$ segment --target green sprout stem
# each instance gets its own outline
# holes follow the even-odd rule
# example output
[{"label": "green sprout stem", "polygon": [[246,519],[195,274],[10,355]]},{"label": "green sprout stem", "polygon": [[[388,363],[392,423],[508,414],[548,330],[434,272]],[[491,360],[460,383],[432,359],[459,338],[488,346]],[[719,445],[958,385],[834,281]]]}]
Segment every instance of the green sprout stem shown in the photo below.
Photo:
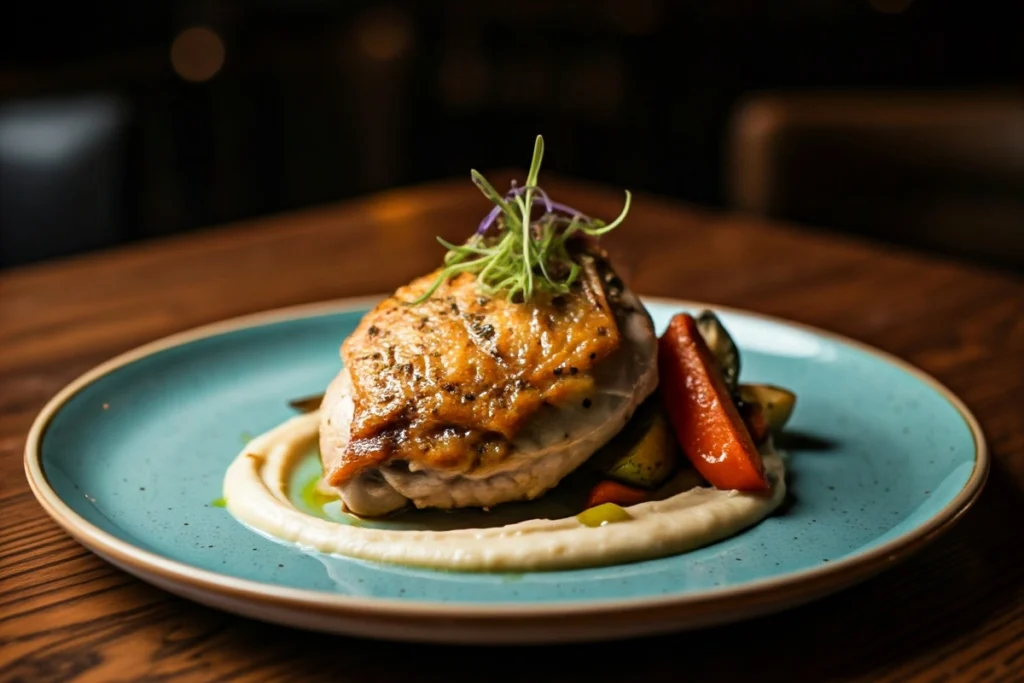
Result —
[{"label": "green sprout stem", "polygon": [[553,295],[567,293],[579,276],[581,266],[572,258],[567,246],[568,240],[578,233],[594,237],[605,235],[623,223],[631,204],[631,194],[627,190],[624,206],[618,217],[610,223],[577,215],[570,216],[547,209],[537,220],[532,218],[538,196],[547,201],[547,196],[537,183],[544,151],[543,137],[538,135],[525,185],[503,196],[476,170],[471,170],[471,179],[485,197],[497,206],[497,234],[488,236],[485,222],[478,233],[459,246],[438,237],[438,242],[447,249],[443,268],[426,292],[408,305],[420,304],[433,295],[444,281],[464,272],[474,273],[477,277],[477,287],[481,293],[492,296],[505,296],[514,301],[530,301],[538,290]]}]

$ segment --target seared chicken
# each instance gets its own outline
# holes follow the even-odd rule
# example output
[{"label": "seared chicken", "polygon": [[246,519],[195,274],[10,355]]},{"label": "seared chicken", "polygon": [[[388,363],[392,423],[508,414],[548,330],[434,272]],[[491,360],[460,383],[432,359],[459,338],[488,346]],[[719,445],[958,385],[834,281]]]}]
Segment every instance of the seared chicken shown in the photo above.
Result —
[{"label": "seared chicken", "polygon": [[479,294],[475,276],[465,272],[447,280],[425,302],[410,305],[433,284],[437,272],[412,281],[368,313],[340,349],[344,368],[330,385],[321,406],[321,451],[327,483],[337,488],[347,510],[365,516],[383,515],[411,504],[423,508],[489,507],[508,501],[534,499],[554,487],[618,433],[636,409],[657,387],[656,338],[648,312],[614,273],[604,254],[591,245],[574,257],[582,267],[582,274],[568,294],[535,296],[525,304]]}]

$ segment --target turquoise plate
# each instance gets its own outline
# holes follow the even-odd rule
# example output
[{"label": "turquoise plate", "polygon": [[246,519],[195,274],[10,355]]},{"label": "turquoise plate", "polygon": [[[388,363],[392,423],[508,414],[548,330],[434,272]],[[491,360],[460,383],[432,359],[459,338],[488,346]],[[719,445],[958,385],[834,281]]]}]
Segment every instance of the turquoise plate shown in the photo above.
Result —
[{"label": "turquoise plate", "polygon": [[[397,567],[305,552],[268,539],[243,526],[216,504],[225,470],[249,435],[260,433],[295,415],[287,400],[319,393],[339,369],[338,346],[374,301],[349,300],[270,312],[212,325],[152,343],[95,368],[60,392],[37,417],[26,446],[26,471],[33,490],[46,511],[77,540],[121,569],[174,593],[216,607],[260,619],[326,631],[395,639],[463,643],[549,642],[624,637],[720,623],[790,607],[837,590],[879,572],[946,529],[978,497],[989,467],[983,437],[975,419],[955,396],[920,371],[889,355],[825,332],[737,310],[715,308],[743,351],[743,381],[781,384],[799,395],[788,439],[790,497],[778,514],[731,539],[680,556],[598,569],[520,574],[463,574]],[[695,302],[646,300],[660,333],[675,312],[705,307]]]}]

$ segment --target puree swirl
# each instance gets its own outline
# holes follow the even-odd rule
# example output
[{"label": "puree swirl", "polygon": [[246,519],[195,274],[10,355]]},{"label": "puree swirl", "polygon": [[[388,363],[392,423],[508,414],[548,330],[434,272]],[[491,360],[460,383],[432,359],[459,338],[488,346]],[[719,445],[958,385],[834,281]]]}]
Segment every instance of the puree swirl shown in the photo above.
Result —
[{"label": "puree swirl", "polygon": [[632,562],[685,552],[729,537],[760,522],[777,508],[786,494],[784,459],[770,448],[764,452],[764,464],[772,485],[766,493],[750,493],[695,486],[664,499],[629,506],[627,519],[597,526],[588,526],[574,516],[558,519],[534,519],[500,527],[445,530],[393,530],[357,526],[315,517],[296,508],[289,500],[288,476],[297,459],[318,441],[319,412],[296,416],[252,440],[238,455],[226,472],[223,489],[228,511],[242,523],[280,540],[310,550],[374,561],[437,569],[478,572],[570,569]]}]

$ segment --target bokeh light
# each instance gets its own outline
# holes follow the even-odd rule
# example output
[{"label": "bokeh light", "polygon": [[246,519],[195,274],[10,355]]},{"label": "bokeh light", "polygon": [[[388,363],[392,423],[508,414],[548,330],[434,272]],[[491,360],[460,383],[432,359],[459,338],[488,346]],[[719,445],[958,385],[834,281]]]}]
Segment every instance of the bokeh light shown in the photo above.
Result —
[{"label": "bokeh light", "polygon": [[203,82],[212,79],[222,68],[225,58],[225,48],[222,40],[218,34],[208,27],[199,26],[189,28],[181,32],[174,40],[171,47],[170,56],[172,66],[177,74],[184,80],[192,82]]},{"label": "bokeh light", "polygon": [[368,12],[361,20],[357,32],[357,37],[361,50],[371,59],[382,62],[392,61],[400,57],[410,49],[413,41],[413,34],[409,19],[403,12],[386,8]]}]

